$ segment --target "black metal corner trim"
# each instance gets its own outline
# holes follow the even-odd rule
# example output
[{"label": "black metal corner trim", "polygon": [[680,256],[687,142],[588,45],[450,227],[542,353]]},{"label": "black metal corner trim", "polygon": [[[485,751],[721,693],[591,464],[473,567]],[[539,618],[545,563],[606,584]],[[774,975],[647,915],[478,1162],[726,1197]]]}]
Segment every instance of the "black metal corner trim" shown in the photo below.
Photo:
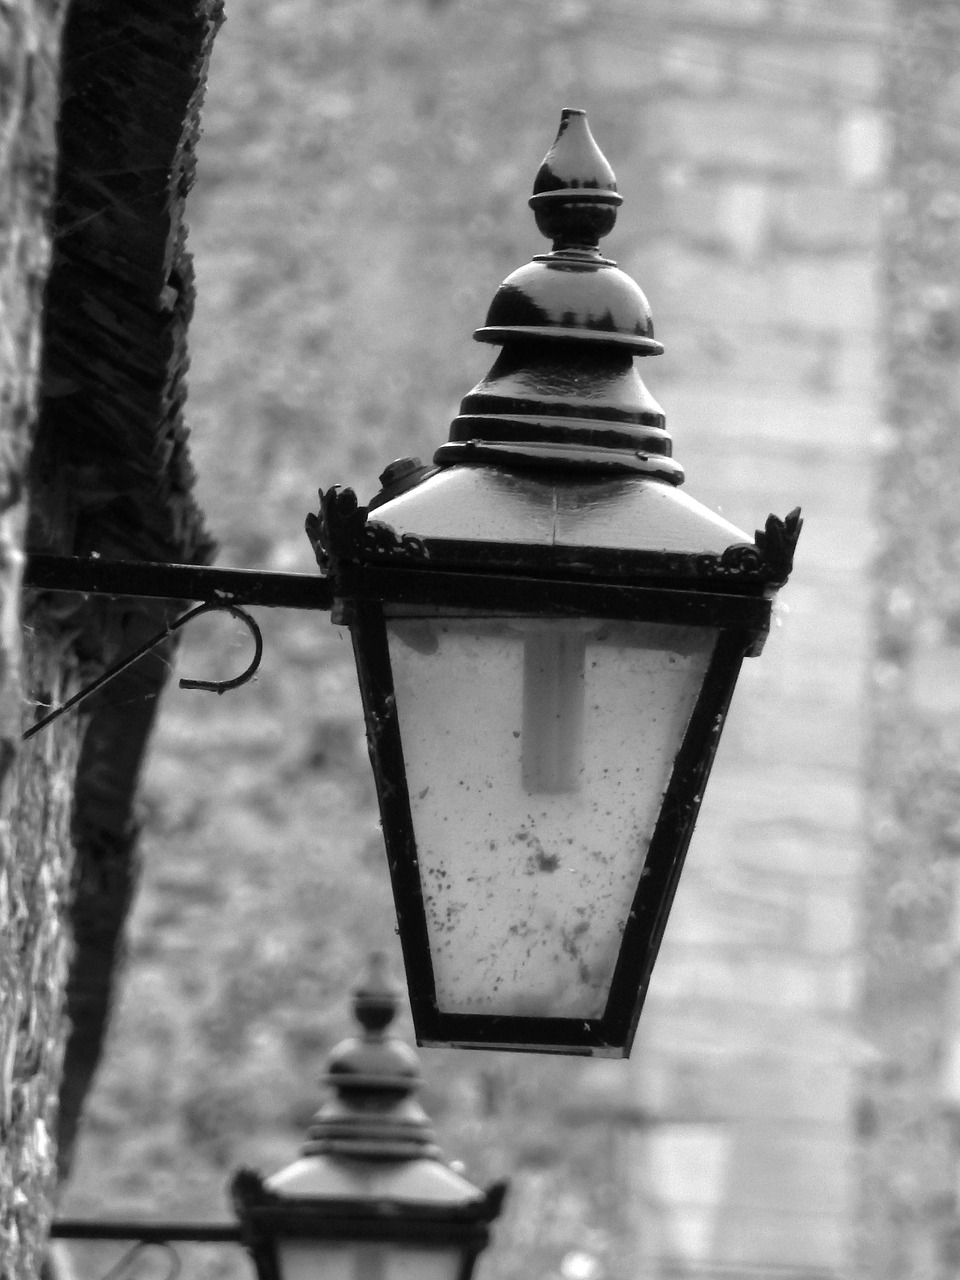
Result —
[{"label": "black metal corner trim", "polygon": [[330,574],[338,561],[357,561],[366,559],[388,561],[396,558],[422,560],[428,555],[424,541],[411,535],[398,536],[387,526],[374,520],[367,521],[370,508],[361,506],[353,489],[334,486],[320,493],[320,512],[306,517],[305,528],[322,572]]},{"label": "black metal corner trim", "polygon": [[772,586],[780,586],[784,584],[792,571],[795,551],[803,523],[799,505],[782,520],[772,514],[768,516],[764,529],[756,531],[755,541],[770,575],[769,581]]},{"label": "black metal corner trim", "polygon": [[798,507],[783,519],[771,514],[753,542],[734,543],[721,553],[690,553],[641,550],[513,544],[447,539],[422,539],[410,534],[399,535],[370,515],[370,508],[360,506],[353,490],[336,486],[320,493],[320,512],[307,518],[306,529],[322,571],[336,580],[338,564],[445,570],[455,569],[526,575],[579,575],[600,580],[636,583],[647,580],[705,590],[717,589],[759,594],[782,587],[789,576],[802,523]]}]

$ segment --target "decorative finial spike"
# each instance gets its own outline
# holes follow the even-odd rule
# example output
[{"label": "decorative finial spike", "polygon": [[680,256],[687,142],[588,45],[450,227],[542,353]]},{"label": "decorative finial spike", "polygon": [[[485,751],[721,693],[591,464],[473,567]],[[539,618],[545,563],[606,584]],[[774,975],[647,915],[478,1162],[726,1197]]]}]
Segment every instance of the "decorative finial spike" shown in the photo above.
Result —
[{"label": "decorative finial spike", "polygon": [[600,238],[608,233],[615,224],[617,208],[623,199],[617,192],[614,172],[593,138],[584,109],[564,108],[557,136],[538,170],[530,203],[534,210],[538,227],[545,236],[553,240],[553,250],[578,249],[596,253]]},{"label": "decorative finial spike", "polygon": [[399,988],[390,976],[387,957],[384,952],[376,951],[369,956],[365,971],[353,991],[353,1006],[356,1019],[368,1034],[379,1036],[393,1021],[399,1005]]},{"label": "decorative finial spike", "polygon": [[333,1155],[377,1159],[417,1159],[439,1157],[429,1119],[414,1096],[420,1085],[419,1059],[414,1049],[386,1030],[397,1012],[400,989],[390,976],[385,952],[370,954],[364,974],[353,990],[353,1008],[365,1034],[344,1040],[330,1052],[323,1078],[329,1092],[314,1118],[303,1152],[305,1156]]}]

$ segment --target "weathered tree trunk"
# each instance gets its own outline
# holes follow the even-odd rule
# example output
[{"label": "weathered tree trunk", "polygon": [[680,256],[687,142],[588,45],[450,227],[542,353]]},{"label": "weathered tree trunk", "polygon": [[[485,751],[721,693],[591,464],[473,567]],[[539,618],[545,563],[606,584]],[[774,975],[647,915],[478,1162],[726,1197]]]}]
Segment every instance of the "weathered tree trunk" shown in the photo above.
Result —
[{"label": "weathered tree trunk", "polygon": [[[50,257],[47,217],[54,188],[59,29],[63,6],[46,0],[0,5],[0,1277],[31,1277],[38,1272],[54,1178],[55,1101],[64,1037],[62,998],[66,959],[63,908],[69,872],[69,784],[77,730],[66,728],[18,761],[22,717],[19,596],[26,500],[25,473],[37,409],[42,298]],[[45,658],[38,647],[31,661],[42,668]]]},{"label": "weathered tree trunk", "polygon": [[876,655],[871,684],[871,745],[867,764],[870,844],[865,890],[863,1029],[874,1051],[861,1110],[862,1200],[860,1258],[865,1276],[901,1280],[957,1274],[957,1167],[950,1113],[960,1113],[958,966],[958,855],[960,851],[960,244],[960,10],[954,0],[898,0],[890,51],[891,189],[887,204],[882,336],[887,424],[878,468],[876,513],[879,537],[875,585]]}]

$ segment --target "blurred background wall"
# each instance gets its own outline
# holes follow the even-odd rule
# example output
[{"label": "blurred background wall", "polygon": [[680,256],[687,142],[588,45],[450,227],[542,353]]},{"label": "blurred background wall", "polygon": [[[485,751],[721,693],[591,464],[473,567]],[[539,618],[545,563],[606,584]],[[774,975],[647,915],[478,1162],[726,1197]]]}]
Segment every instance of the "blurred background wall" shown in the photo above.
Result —
[{"label": "blurred background wall", "polygon": [[[801,503],[807,522],[781,619],[761,659],[745,667],[630,1063],[587,1064],[483,1054],[425,1053],[426,1098],[449,1156],[463,1158],[474,1181],[512,1175],[515,1189],[486,1276],[613,1280],[723,1268],[838,1272],[849,1262],[856,1210],[852,1115],[868,1049],[855,1032],[863,683],[868,644],[869,450],[879,417],[874,365],[879,195],[887,159],[882,96],[888,6],[876,0],[231,0],[213,57],[190,223],[198,280],[189,412],[201,497],[226,564],[312,570],[302,523],[320,485],[351,483],[366,500],[386,462],[409,453],[429,456],[492,353],[469,340],[502,277],[544,248],[525,202],[564,105],[584,106],[626,200],[605,250],[647,291],[666,355],[639,368],[664,410],[692,493],[749,531]],[[165,702],[148,777],[142,884],[111,1041],[61,1212],[220,1215],[228,1172],[241,1161],[270,1169],[288,1161],[313,1107],[324,1054],[348,1028],[345,995],[367,949],[387,945],[400,968],[349,643],[324,618],[264,615],[266,657],[258,683],[223,699],[173,691]],[[229,674],[245,662],[244,636],[221,620],[196,625],[178,660],[187,676]],[[243,1274],[243,1261],[207,1252],[188,1262],[194,1274]]]}]

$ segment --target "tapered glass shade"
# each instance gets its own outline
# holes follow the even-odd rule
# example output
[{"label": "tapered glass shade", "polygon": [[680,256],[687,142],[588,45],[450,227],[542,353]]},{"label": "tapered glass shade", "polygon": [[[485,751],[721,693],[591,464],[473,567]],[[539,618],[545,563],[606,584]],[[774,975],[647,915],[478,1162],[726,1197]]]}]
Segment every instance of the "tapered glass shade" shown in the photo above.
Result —
[{"label": "tapered glass shade", "polygon": [[393,612],[386,622],[394,691],[439,1013],[596,1019],[604,1015],[624,932],[645,872],[645,861],[677,758],[716,645],[716,629],[647,622],[510,616],[443,617]]}]

